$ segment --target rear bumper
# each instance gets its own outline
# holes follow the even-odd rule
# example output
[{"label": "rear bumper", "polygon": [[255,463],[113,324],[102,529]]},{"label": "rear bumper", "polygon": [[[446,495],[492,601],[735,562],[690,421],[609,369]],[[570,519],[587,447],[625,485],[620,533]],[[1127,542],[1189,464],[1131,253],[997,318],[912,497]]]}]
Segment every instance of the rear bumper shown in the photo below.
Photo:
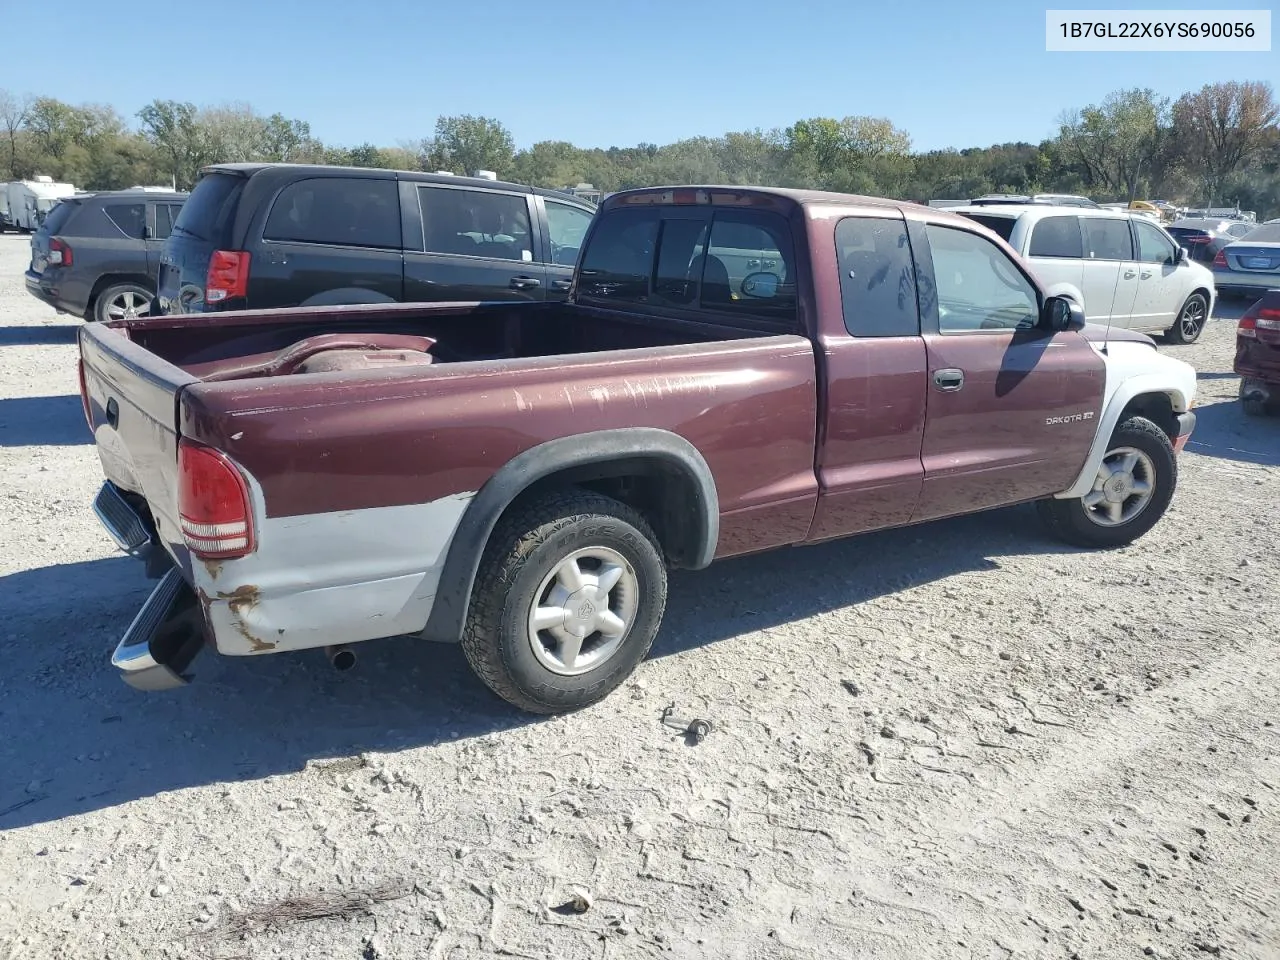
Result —
[{"label": "rear bumper", "polygon": [[160,562],[166,568],[158,583],[119,641],[111,657],[112,664],[130,686],[147,691],[163,690],[185,685],[189,679],[184,672],[204,645],[204,632],[197,597],[183,577],[182,572],[155,542],[148,523],[111,483],[106,482],[94,502],[94,511],[109,534],[125,553],[147,561],[149,575]]},{"label": "rear bumper", "polygon": [[1260,295],[1271,289],[1280,288],[1280,276],[1272,272],[1256,274],[1227,269],[1217,268],[1212,270],[1215,286],[1218,293],[1237,294],[1255,294]]},{"label": "rear bumper", "polygon": [[62,313],[67,313],[81,318],[84,313],[84,304],[74,304],[64,299],[57,284],[50,278],[44,275],[38,274],[29,269],[24,274],[25,285],[28,293]]}]

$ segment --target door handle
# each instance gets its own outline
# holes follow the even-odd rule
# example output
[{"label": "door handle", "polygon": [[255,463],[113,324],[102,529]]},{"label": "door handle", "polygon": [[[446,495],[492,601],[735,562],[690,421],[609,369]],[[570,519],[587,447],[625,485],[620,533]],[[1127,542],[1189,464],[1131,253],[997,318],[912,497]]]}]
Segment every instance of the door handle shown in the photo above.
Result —
[{"label": "door handle", "polygon": [[1150,278],[1152,274],[1151,271],[1145,271],[1141,273],[1141,278],[1144,279]]},{"label": "door handle", "polygon": [[563,279],[553,280],[551,284],[552,289],[559,291],[571,289],[572,281]]},{"label": "door handle", "polygon": [[524,276],[518,276],[512,278],[509,285],[511,288],[519,290],[536,288],[540,286],[540,282],[537,278]]},{"label": "door handle", "polygon": [[962,388],[964,381],[963,371],[954,368],[936,370],[933,375],[933,381],[940,390],[947,392],[957,391]]},{"label": "door handle", "polygon": [[1129,278],[1133,278],[1135,275],[1135,271],[1127,270],[1124,274],[1124,278],[1128,279]]}]

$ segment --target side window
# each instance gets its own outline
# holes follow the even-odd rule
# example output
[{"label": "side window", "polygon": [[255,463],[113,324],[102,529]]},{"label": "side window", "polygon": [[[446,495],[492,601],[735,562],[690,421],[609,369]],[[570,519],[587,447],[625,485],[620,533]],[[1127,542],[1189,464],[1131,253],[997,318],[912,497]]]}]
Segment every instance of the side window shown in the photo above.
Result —
[{"label": "side window", "polygon": [[161,240],[168,238],[172,231],[173,211],[171,205],[164,203],[156,203],[155,208],[155,233],[152,239]]},{"label": "side window", "polygon": [[1171,264],[1175,262],[1176,251],[1170,240],[1157,228],[1149,224],[1138,221],[1133,221],[1137,231],[1139,254],[1139,260],[1146,262],[1164,264]]},{"label": "side window", "polygon": [[956,333],[990,329],[1026,329],[1037,325],[1040,306],[1037,290],[1007,255],[987,239],[966,231],[930,224],[927,229],[933,262],[940,330],[944,333]]},{"label": "side window", "polygon": [[145,232],[145,203],[115,203],[104,205],[104,212],[114,225],[127,237],[140,240],[144,238]]},{"label": "side window", "polygon": [[834,231],[845,325],[851,336],[864,338],[877,337],[915,336],[919,334],[919,316],[914,265],[905,222],[899,219],[849,217],[841,220]]},{"label": "side window", "polygon": [[334,177],[301,179],[286,187],[275,200],[264,229],[265,240],[390,249],[399,249],[401,232],[397,184],[392,180]]},{"label": "side window", "polygon": [[1118,218],[1084,217],[1083,221],[1086,246],[1086,258],[1106,260],[1133,260],[1132,240],[1127,220]]},{"label": "side window", "polygon": [[1033,226],[1028,255],[1033,257],[1078,259],[1083,257],[1083,249],[1079,218],[1074,216],[1056,216],[1044,218]]},{"label": "side window", "polygon": [[583,239],[593,216],[581,208],[546,199],[545,204],[551,247],[551,263],[572,266],[576,263]]},{"label": "side window", "polygon": [[613,301],[646,302],[660,224],[660,211],[656,208],[614,211],[604,215],[593,233],[592,241],[585,249],[579,271],[579,292],[581,296]]},{"label": "side window", "polygon": [[786,321],[794,320],[797,314],[797,283],[793,247],[788,225],[782,217],[775,215],[719,212],[715,215],[710,232],[707,254],[702,258],[701,293],[699,303],[702,308]]},{"label": "side window", "polygon": [[421,185],[418,192],[423,221],[426,253],[462,255],[530,263],[534,259],[527,197],[522,195]]}]

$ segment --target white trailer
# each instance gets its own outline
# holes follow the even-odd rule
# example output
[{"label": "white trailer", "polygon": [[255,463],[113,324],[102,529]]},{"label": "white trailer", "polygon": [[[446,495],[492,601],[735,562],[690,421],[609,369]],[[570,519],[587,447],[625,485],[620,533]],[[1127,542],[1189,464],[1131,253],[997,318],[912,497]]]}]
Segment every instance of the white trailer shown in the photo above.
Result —
[{"label": "white trailer", "polygon": [[62,199],[74,195],[78,189],[72,184],[55,182],[49,176],[38,176],[32,180],[15,181],[4,184],[6,216],[4,226],[31,234],[37,230],[50,210]]}]

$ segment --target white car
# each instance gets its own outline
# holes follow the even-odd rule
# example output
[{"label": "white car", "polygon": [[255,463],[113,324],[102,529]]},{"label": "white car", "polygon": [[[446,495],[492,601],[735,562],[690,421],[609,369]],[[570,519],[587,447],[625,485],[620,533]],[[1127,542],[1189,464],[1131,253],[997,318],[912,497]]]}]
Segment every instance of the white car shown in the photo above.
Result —
[{"label": "white car", "polygon": [[974,206],[954,208],[950,211],[973,219],[995,232],[1019,253],[1051,294],[1066,296],[1081,305],[1089,322],[1166,335],[1172,343],[1190,343],[1198,339],[1213,309],[1216,292],[1212,271],[1197,263],[1154,219],[1132,211],[1037,205],[1018,206]]}]

